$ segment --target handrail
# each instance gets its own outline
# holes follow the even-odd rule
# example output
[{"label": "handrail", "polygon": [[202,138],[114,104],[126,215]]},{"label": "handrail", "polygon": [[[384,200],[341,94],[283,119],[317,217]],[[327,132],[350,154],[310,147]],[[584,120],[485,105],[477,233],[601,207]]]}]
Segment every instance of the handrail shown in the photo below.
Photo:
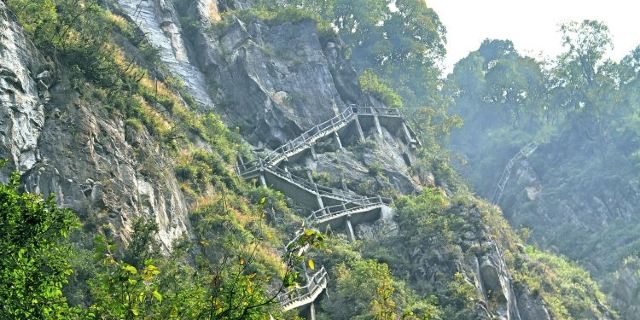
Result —
[{"label": "handrail", "polygon": [[[345,191],[329,187],[316,184],[308,180],[290,173],[282,169],[277,167],[273,167],[269,168],[265,167],[264,169],[270,171],[275,174],[281,177],[289,180],[310,190],[315,191],[322,195],[337,197],[341,198],[347,202],[359,202],[360,198],[353,194],[349,194]],[[332,190],[329,192],[325,190]]]},{"label": "handrail", "polygon": [[262,160],[263,164],[269,166],[273,166],[286,158],[291,151],[295,151],[310,144],[310,142],[331,133],[331,129],[338,127],[349,122],[359,115],[368,115],[402,117],[400,110],[396,108],[366,107],[359,107],[351,105],[338,115],[332,118],[312,127],[295,138],[278,147],[269,153],[264,157],[248,163],[244,167],[245,170],[250,170],[259,165],[259,161]]},{"label": "handrail", "polygon": [[[341,216],[350,212],[354,212],[377,207],[381,207],[391,202],[391,199],[387,198],[382,198],[379,197],[375,198],[367,198],[365,202],[357,206],[348,208],[344,205],[337,205],[325,207],[321,209],[312,212],[305,220],[312,224],[320,220],[331,220],[336,217]],[[374,202],[372,199],[378,200]]]},{"label": "handrail", "polygon": [[246,177],[256,172],[267,171],[285,180],[289,181],[313,192],[317,192],[321,196],[332,197],[347,203],[352,203],[361,204],[363,199],[367,197],[361,196],[338,189],[313,183],[308,180],[295,175],[278,167],[262,167],[241,174],[242,177]]},{"label": "handrail", "polygon": [[309,278],[307,284],[303,287],[298,288],[294,288],[284,293],[278,294],[278,299],[282,306],[284,307],[285,311],[291,309],[287,307],[298,302],[301,302],[308,298],[312,297],[320,291],[325,289],[326,285],[327,276],[327,272],[323,266],[321,269]]},{"label": "handrail", "polygon": [[298,256],[301,256],[310,246],[311,245],[307,243],[301,247],[297,248],[293,245],[304,235],[305,235],[305,229],[311,229],[317,232],[319,232],[317,229],[308,227],[307,228],[303,227],[302,228],[296,231],[295,234],[294,238],[287,243],[285,247],[285,251],[289,252],[293,249],[297,249],[298,251]]},{"label": "handrail", "polygon": [[517,154],[509,160],[507,164],[500,177],[492,198],[492,203],[497,204],[502,196],[505,187],[509,179],[514,165],[519,161],[524,158],[528,157],[538,148],[538,144],[535,142],[531,142],[521,148]]}]

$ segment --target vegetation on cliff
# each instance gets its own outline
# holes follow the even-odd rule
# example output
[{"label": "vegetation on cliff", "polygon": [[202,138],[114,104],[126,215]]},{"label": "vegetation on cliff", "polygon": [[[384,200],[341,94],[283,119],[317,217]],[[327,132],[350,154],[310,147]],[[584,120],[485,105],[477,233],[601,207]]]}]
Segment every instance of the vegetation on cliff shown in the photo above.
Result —
[{"label": "vegetation on cliff", "polygon": [[[2,256],[18,256],[17,260],[0,261],[0,282],[8,295],[0,316],[32,318],[143,319],[234,319],[297,318],[295,312],[282,313],[275,298],[276,294],[303,281],[299,266],[303,261],[311,270],[322,263],[332,274],[331,296],[321,302],[320,319],[476,319],[495,313],[505,305],[501,280],[508,274],[514,282],[535,291],[556,319],[598,317],[607,312],[597,288],[586,273],[561,259],[531,248],[519,249],[520,241],[494,208],[471,195],[448,164],[447,153],[439,146],[460,119],[447,115],[448,99],[443,91],[438,62],[444,54],[445,30],[434,12],[421,1],[396,1],[397,11],[390,11],[385,0],[336,1],[266,1],[251,9],[226,12],[242,19],[260,19],[275,24],[300,19],[315,19],[322,36],[339,37],[348,44],[363,90],[390,106],[403,107],[413,120],[424,143],[416,171],[434,172],[437,183],[418,194],[396,197],[398,233],[381,239],[348,242],[336,236],[327,237],[309,229],[299,246],[313,244],[311,260],[281,249],[303,222],[280,193],[242,181],[234,171],[237,154],[252,158],[240,136],[228,129],[217,114],[199,111],[180,83],[169,75],[142,33],[107,1],[101,5],[91,0],[8,0],[8,4],[27,33],[86,105],[106,110],[111,118],[119,119],[134,132],[147,133],[160,144],[159,152],[169,163],[189,201],[192,235],[175,244],[169,253],[156,242],[157,225],[141,218],[132,223],[132,238],[115,243],[112,228],[98,214],[71,233],[76,220],[68,210],[58,209],[51,200],[44,201],[19,191],[16,178],[0,189],[3,200],[0,241]],[[482,280],[494,287],[482,292],[473,282],[477,274],[469,260],[474,260],[502,279]],[[143,161],[145,174],[160,180],[164,174],[155,164]],[[227,19],[212,27],[222,31]],[[145,150],[139,146],[139,158],[145,158]],[[508,270],[500,273],[503,258]],[[42,282],[28,283],[27,278]]]},{"label": "vegetation on cliff", "polygon": [[[560,36],[566,50],[554,60],[544,61],[521,55],[509,40],[487,40],[474,52],[456,64],[447,86],[456,100],[451,109],[465,120],[465,126],[452,134],[452,148],[463,156],[462,171],[477,191],[487,197],[492,196],[499,176],[507,162],[526,144],[534,141],[540,144],[538,150],[524,162],[518,163],[509,186],[500,202],[510,222],[517,227],[527,227],[531,232],[531,239],[542,246],[552,248],[583,265],[602,283],[610,283],[617,268],[624,270],[623,261],[637,257],[640,247],[637,237],[638,219],[632,209],[638,202],[635,191],[637,183],[638,127],[637,119],[640,49],[635,49],[618,63],[607,58],[613,44],[608,27],[600,22],[587,20],[563,25]],[[633,294],[622,299],[627,301]]]}]

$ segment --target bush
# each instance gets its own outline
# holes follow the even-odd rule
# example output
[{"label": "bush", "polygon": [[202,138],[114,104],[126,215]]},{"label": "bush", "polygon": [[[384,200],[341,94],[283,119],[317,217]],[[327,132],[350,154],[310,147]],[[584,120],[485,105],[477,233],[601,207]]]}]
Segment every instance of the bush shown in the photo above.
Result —
[{"label": "bush", "polygon": [[401,97],[392,89],[381,81],[380,79],[372,70],[368,69],[361,74],[359,78],[359,83],[362,90],[366,93],[371,94],[382,102],[389,107],[399,108],[403,108],[403,103]]},{"label": "bush", "polygon": [[77,224],[77,218],[70,210],[58,208],[52,196],[44,200],[37,195],[18,192],[19,175],[15,172],[11,177],[8,185],[0,185],[0,247],[0,302],[0,319],[57,319],[68,318],[72,311],[68,306],[66,298],[63,296],[62,289],[72,271],[68,258],[72,252],[70,246],[65,242],[70,232]]}]

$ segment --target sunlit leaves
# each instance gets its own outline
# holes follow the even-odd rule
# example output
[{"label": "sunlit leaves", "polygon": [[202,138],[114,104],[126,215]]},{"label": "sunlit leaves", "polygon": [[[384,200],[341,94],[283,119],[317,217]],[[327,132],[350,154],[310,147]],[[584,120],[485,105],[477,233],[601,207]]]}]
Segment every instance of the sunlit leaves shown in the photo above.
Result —
[{"label": "sunlit leaves", "polygon": [[9,185],[0,184],[0,258],[0,318],[13,319],[27,319],[31,318],[50,319],[68,317],[71,311],[61,290],[71,272],[71,267],[67,259],[71,254],[71,247],[61,242],[78,222],[75,216],[70,210],[58,209],[52,197],[45,200],[34,194],[22,193],[18,191],[19,175],[15,173],[11,176]]}]

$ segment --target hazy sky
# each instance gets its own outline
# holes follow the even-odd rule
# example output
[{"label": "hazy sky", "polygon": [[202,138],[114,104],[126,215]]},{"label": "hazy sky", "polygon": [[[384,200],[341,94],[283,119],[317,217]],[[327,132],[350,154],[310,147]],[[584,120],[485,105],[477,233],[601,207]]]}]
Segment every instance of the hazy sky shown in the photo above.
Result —
[{"label": "hazy sky", "polygon": [[447,56],[446,63],[447,69],[470,52],[476,50],[484,39],[511,39],[521,53],[537,56],[542,53],[547,56],[554,56],[562,51],[561,38],[558,30],[561,23],[573,20],[593,19],[603,21],[609,26],[614,42],[613,58],[618,60],[640,44],[640,0],[608,0],[604,1],[584,0],[426,0],[428,5],[436,11],[447,28]]}]

